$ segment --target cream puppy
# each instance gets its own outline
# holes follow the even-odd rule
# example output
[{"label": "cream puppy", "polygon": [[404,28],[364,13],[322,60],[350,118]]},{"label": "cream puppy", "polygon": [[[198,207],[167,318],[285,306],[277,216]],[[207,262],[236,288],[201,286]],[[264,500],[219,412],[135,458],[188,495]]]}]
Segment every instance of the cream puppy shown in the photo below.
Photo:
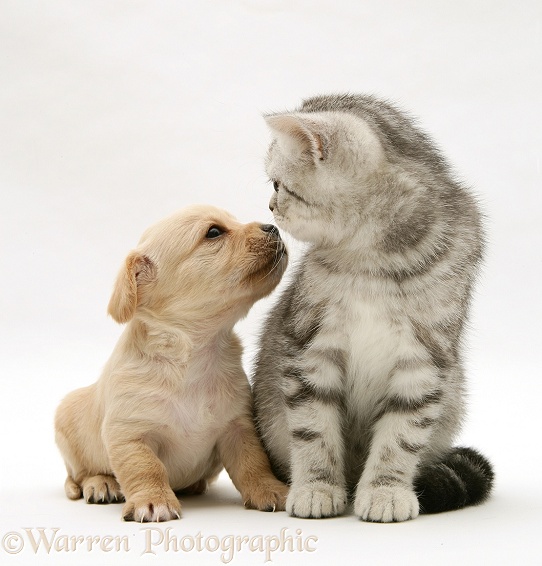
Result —
[{"label": "cream puppy", "polygon": [[268,461],[253,427],[251,390],[241,364],[241,346],[232,326],[247,313],[254,302],[274,290],[287,264],[286,251],[275,226],[238,223],[229,213],[210,206],[193,206],[163,220],[146,231],[136,249],[129,254],[119,274],[109,305],[109,314],[120,323],[128,323],[98,382],[69,394],[58,407],[55,420],[56,440],[67,466],[66,495],[71,499],[85,498],[88,503],[106,503],[125,500],[123,519],[139,521],[164,521],[180,517],[181,506],[175,492],[203,493],[224,465],[247,507],[263,510],[283,510],[288,489],[272,475]]}]

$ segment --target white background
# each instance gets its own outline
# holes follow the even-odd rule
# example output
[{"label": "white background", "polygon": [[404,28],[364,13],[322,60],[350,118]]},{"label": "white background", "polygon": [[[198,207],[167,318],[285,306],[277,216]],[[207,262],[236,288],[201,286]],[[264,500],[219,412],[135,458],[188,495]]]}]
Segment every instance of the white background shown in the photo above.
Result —
[{"label": "white background", "polygon": [[[373,564],[542,564],[540,417],[541,288],[542,6],[539,0],[404,0],[319,0],[155,1],[1,0],[0,5],[0,333],[0,420],[2,433],[0,531],[5,546],[16,542],[7,533],[42,527],[70,536],[130,535],[130,552],[40,550],[35,556],[27,536],[23,552],[11,556],[0,547],[0,564],[220,563],[220,552],[174,553],[163,546],[141,556],[145,541],[138,525],[121,523],[119,506],[90,506],[64,498],[64,466],[54,444],[52,421],[57,403],[68,391],[95,381],[121,330],[104,314],[114,278],[124,257],[148,225],[191,202],[212,203],[228,209],[243,221],[272,220],[267,205],[272,190],[262,169],[269,136],[260,114],[295,107],[304,96],[336,91],[367,92],[391,98],[412,112],[446,152],[459,174],[482,198],[487,216],[489,244],[485,268],[476,294],[468,343],[470,410],[460,442],[478,447],[494,461],[497,477],[493,498],[483,506],[394,525],[364,524],[351,515],[332,520],[308,521],[244,510],[226,475],[205,497],[185,500],[183,520],[168,524],[177,536],[271,536],[288,527],[289,534],[318,537],[315,552],[275,552],[273,564],[328,564],[332,561]],[[260,303],[238,328],[247,346],[245,361],[249,369],[254,342],[267,303]],[[232,563],[264,564],[265,555],[244,549]]]}]

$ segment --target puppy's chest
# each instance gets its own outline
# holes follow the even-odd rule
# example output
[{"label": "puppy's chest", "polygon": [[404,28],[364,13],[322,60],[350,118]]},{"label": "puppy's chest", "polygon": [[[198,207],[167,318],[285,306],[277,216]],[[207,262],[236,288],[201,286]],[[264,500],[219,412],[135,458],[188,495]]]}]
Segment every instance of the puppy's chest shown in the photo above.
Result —
[{"label": "puppy's chest", "polygon": [[236,402],[232,403],[231,394],[228,394],[228,389],[231,385],[225,377],[215,373],[199,374],[191,372],[180,386],[175,395],[170,398],[167,408],[167,420],[174,433],[186,437],[206,438],[208,440],[220,432],[236,412]]},{"label": "puppy's chest", "polygon": [[[200,388],[187,398],[187,403],[183,404],[180,413],[180,419],[184,419],[186,428],[193,426],[200,430],[222,430],[227,423],[232,417],[233,409],[231,400],[228,396],[224,395],[220,387],[210,384],[205,387],[203,392]],[[186,415],[191,416],[191,421],[187,422]]]}]

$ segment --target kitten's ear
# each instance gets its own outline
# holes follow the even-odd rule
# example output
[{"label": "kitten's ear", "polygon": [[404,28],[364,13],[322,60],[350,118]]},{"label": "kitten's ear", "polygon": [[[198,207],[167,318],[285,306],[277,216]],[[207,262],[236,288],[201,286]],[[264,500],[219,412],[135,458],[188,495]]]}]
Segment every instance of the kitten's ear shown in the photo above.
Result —
[{"label": "kitten's ear", "polygon": [[280,143],[287,146],[289,151],[296,150],[300,153],[310,153],[315,161],[320,161],[324,159],[324,137],[318,123],[313,120],[293,114],[278,114],[264,117],[267,124],[276,136]]},{"label": "kitten's ear", "polygon": [[113,293],[108,306],[108,312],[114,320],[120,323],[126,323],[133,317],[138,303],[138,287],[151,282],[156,278],[156,266],[152,260],[147,256],[136,251],[132,251],[127,258],[117,277],[114,287]]}]

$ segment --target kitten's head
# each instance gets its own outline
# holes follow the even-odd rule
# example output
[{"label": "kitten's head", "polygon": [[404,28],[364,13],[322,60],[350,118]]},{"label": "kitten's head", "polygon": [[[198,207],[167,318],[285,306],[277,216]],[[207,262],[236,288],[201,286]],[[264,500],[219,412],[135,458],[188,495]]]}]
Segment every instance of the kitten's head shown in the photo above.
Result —
[{"label": "kitten's head", "polygon": [[367,200],[376,175],[384,159],[384,151],[377,137],[363,119],[345,112],[328,111],[324,112],[298,112],[269,115],[265,119],[273,134],[274,138],[270,146],[266,162],[266,170],[275,190],[270,202],[270,207],[278,224],[298,240],[324,246],[337,244],[344,239],[354,235],[367,211]]}]

